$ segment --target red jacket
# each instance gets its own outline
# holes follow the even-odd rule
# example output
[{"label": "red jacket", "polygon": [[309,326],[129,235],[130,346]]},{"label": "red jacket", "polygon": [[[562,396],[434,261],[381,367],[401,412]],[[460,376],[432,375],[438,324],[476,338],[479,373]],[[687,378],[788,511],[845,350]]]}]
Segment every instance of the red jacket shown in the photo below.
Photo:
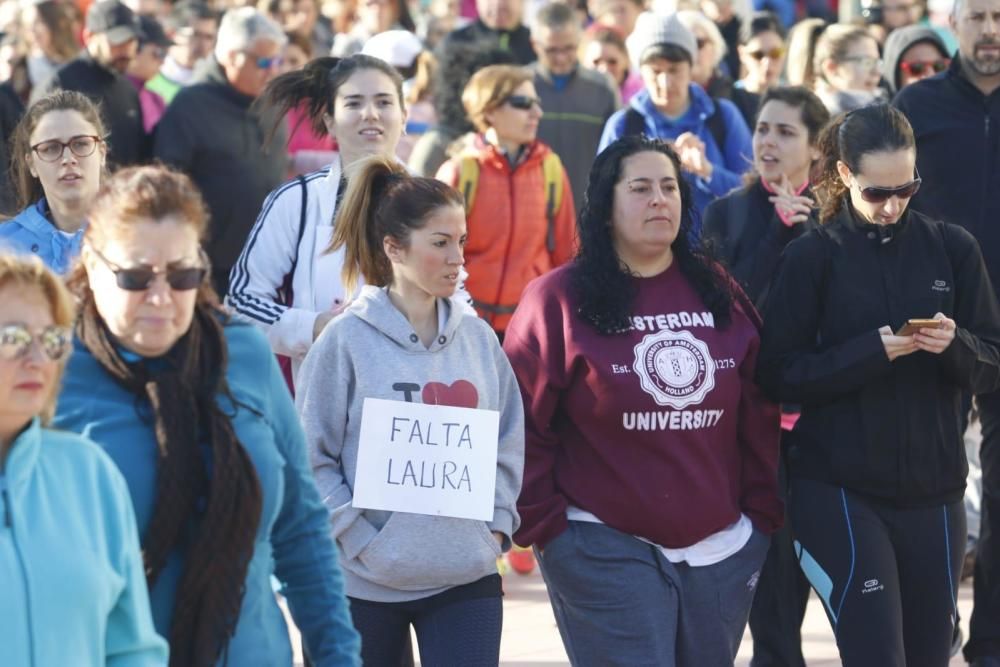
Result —
[{"label": "red jacket", "polygon": [[[479,178],[472,210],[468,213],[468,239],[465,251],[466,268],[470,276],[465,284],[479,313],[497,332],[505,329],[524,289],[531,280],[568,261],[575,252],[575,211],[568,177],[563,169],[563,192],[560,205],[555,214],[555,251],[550,253],[546,246],[549,223],[546,214],[547,201],[544,191],[543,159],[552,149],[538,141],[529,146],[527,155],[517,167],[512,169],[506,157],[496,148],[479,139],[474,154],[479,165]],[[444,163],[436,177],[454,187],[459,187],[461,155]]]}]

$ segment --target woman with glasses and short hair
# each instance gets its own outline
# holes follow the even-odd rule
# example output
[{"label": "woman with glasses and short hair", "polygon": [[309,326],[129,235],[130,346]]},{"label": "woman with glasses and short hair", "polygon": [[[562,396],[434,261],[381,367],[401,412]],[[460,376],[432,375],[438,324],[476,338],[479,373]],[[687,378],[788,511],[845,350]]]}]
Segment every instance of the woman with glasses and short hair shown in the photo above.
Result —
[{"label": "woman with glasses and short hair", "polygon": [[912,129],[902,113],[884,104],[858,109],[833,121],[820,137],[821,168],[813,189],[821,201],[820,224],[787,246],[769,295],[758,368],[760,384],[779,401],[801,404],[801,414],[789,437],[790,516],[798,562],[827,609],[844,665],[935,666],[948,664],[956,613],[956,596],[966,539],[963,497],[968,469],[961,430],[963,394],[989,392],[1000,388],[1000,310],[976,240],[962,228],[930,219],[907,207],[922,183],[915,169],[916,152]]},{"label": "woman with glasses and short hair", "polygon": [[0,637],[7,665],[167,665],[167,645],[153,627],[132,503],[122,474],[94,443],[80,436],[48,429],[71,341],[70,327],[74,317],[72,298],[60,280],[36,258],[0,255],[0,570],[4,588],[0,600]]},{"label": "woman with glasses and short hair", "polygon": [[817,40],[813,58],[814,90],[833,116],[880,100],[885,95],[879,87],[882,67],[878,43],[874,37],[862,27],[845,24],[835,24],[827,27]]},{"label": "woman with glasses and short hair", "polygon": [[79,251],[87,212],[99,189],[105,168],[107,145],[104,138],[107,133],[97,106],[81,93],[73,91],[58,91],[40,99],[29,108],[15,129],[12,139],[12,180],[20,213],[0,226],[0,248],[11,248],[20,253],[37,255],[49,268],[60,274],[66,274]]},{"label": "woman with glasses and short hair", "polygon": [[469,242],[465,249],[466,268],[469,274],[466,287],[478,312],[501,336],[528,282],[569,260],[575,250],[575,212],[570,184],[564,168],[554,152],[537,138],[538,125],[543,113],[529,70],[511,65],[492,65],[479,70],[465,87],[462,100],[470,119],[480,134],[475,137],[473,145],[445,163],[438,171],[437,178],[458,189],[465,196],[469,230]]},{"label": "woman with glasses and short hair", "polygon": [[778,85],[785,62],[786,47],[785,43],[786,31],[777,16],[767,10],[754,14],[741,32],[741,41],[738,52],[745,75],[734,84],[731,99],[740,111],[750,128],[754,128],[761,98],[765,92]]},{"label": "woman with glasses and short hair", "polygon": [[102,445],[124,474],[135,505],[156,629],[169,639],[171,666],[209,667],[227,659],[230,664],[291,664],[292,654],[287,628],[272,588],[272,574],[278,580],[314,665],[358,665],[359,640],[351,624],[335,547],[328,531],[328,515],[314,483],[306,453],[304,437],[278,367],[264,337],[252,327],[229,321],[208,281],[209,267],[201,244],[208,222],[207,207],[188,177],[160,166],[124,169],[109,180],[92,207],[81,256],[69,281],[82,307],[75,329],[77,341],[55,423],[59,428],[86,434]]}]

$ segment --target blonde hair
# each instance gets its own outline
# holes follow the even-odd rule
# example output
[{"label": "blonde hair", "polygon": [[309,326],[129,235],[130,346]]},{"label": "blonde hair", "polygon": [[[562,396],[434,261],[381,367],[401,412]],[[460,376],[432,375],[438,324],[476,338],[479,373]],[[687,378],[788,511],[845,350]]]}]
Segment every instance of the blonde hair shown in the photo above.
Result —
[{"label": "blonde hair", "polygon": [[[75,318],[75,307],[70,293],[61,280],[35,256],[19,256],[11,254],[0,254],[0,292],[12,287],[21,293],[33,289],[43,295],[49,307],[54,324],[67,329],[71,327]],[[50,393],[40,414],[43,425],[48,425],[53,418],[64,368],[68,357],[64,357],[59,363],[57,374]]]},{"label": "blonde hair", "polygon": [[696,28],[700,28],[706,35],[708,40],[713,43],[715,50],[715,61],[712,66],[717,67],[729,50],[724,39],[715,23],[698,10],[684,9],[676,12],[676,16],[679,21],[693,33]]},{"label": "blonde hair", "polygon": [[826,26],[825,20],[818,18],[800,20],[790,31],[787,40],[788,52],[785,64],[785,75],[789,85],[800,85],[812,89],[815,82],[815,73],[813,67],[813,58],[818,40]]},{"label": "blonde hair", "polygon": [[869,39],[877,44],[877,40],[862,27],[848,24],[834,24],[827,27],[817,40],[813,60],[813,72],[815,77],[825,80],[823,65],[827,60],[831,60],[836,64],[842,63],[847,56],[849,50],[852,45],[864,39]]},{"label": "blonde hair", "polygon": [[470,120],[479,132],[483,132],[491,127],[484,116],[500,106],[522,84],[533,80],[532,74],[525,68],[512,65],[491,65],[478,70],[469,81],[462,94],[462,101]]}]

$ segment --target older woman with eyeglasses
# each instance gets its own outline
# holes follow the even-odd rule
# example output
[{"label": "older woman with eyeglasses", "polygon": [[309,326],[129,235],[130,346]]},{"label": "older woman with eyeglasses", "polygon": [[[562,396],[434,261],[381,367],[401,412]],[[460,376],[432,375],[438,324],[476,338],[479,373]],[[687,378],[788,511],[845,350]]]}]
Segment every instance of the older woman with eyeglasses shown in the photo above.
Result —
[{"label": "older woman with eyeglasses", "polygon": [[71,91],[58,91],[40,99],[29,108],[15,129],[12,139],[12,180],[20,213],[0,226],[0,246],[22,253],[38,255],[45,264],[58,273],[65,274],[79,252],[87,211],[99,189],[105,166],[107,147],[105,140],[106,130],[97,107],[83,94]]},{"label": "older woman with eyeglasses", "polygon": [[0,254],[0,582],[0,637],[6,665],[167,665],[167,645],[154,631],[132,504],[122,474],[94,443],[77,435],[48,429],[66,359],[71,346],[72,299],[60,280],[36,258],[23,258]]},{"label": "older woman with eyeglasses", "polygon": [[314,665],[357,665],[360,640],[351,625],[335,548],[328,531],[328,515],[313,481],[302,432],[280,371],[263,336],[252,327],[229,321],[207,279],[209,267],[200,243],[207,225],[206,205],[188,177],[158,166],[122,170],[109,180],[92,207],[80,259],[69,281],[82,307],[75,331],[77,342],[56,419],[58,427],[87,434],[99,443],[123,471],[135,505],[156,629],[169,638],[172,667],[209,667],[227,659],[229,664],[291,664],[292,654],[287,628],[271,587],[272,574],[279,580]]},{"label": "older woman with eyeglasses", "polygon": [[501,335],[517,305],[523,290],[531,280],[566,262],[575,251],[575,212],[570,183],[558,156],[537,138],[538,125],[543,113],[529,70],[509,65],[493,65],[479,70],[466,85],[462,100],[470,119],[480,133],[469,148],[443,164],[436,177],[458,189],[465,196],[469,237],[465,250],[466,269],[470,273],[466,286],[477,312]]}]

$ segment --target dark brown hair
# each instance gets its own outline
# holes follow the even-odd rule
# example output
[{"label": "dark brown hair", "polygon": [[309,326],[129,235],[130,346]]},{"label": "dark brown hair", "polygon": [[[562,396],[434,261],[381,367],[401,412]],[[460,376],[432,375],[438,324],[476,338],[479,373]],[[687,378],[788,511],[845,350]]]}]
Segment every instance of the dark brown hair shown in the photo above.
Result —
[{"label": "dark brown hair", "polygon": [[[237,625],[262,511],[262,490],[253,462],[235,433],[231,415],[217,402],[220,393],[235,410],[250,409],[234,400],[227,383],[228,350],[224,330],[227,318],[206,276],[198,291],[191,327],[156,364],[125,360],[102,318],[81,261],[69,281],[80,302],[81,312],[75,331],[80,340],[111,379],[135,396],[136,419],[151,423],[158,447],[156,502],[142,542],[146,579],[152,589],[175,549],[184,549],[184,568],[177,587],[169,634],[171,667],[213,667],[224,654]],[[108,180],[94,202],[84,243],[97,249],[108,240],[136,233],[130,228],[140,221],[178,220],[204,234],[208,220],[207,207],[189,177],[161,166],[124,168]]]},{"label": "dark brown hair", "polygon": [[342,281],[348,293],[352,294],[357,284],[359,275],[370,285],[383,286],[392,284],[392,267],[383,247],[383,240],[388,236],[404,247],[408,247],[411,230],[422,228],[428,215],[442,206],[464,207],[464,199],[457,190],[436,179],[410,176],[403,165],[391,158],[372,156],[357,163],[354,167],[356,171],[349,180],[346,193],[336,215],[333,237],[327,253],[345,246],[345,256],[342,272]]},{"label": "dark brown hair", "polygon": [[836,117],[821,134],[818,145],[822,155],[817,167],[814,190],[821,204],[820,221],[826,223],[839,212],[848,193],[848,189],[841,179],[837,169],[837,162],[843,162],[855,175],[861,171],[861,163],[864,156],[873,153],[915,149],[915,141],[911,126],[902,112],[886,104],[878,104],[860,108]]},{"label": "dark brown hair", "polygon": [[31,174],[26,157],[30,152],[31,136],[43,117],[53,111],[76,111],[89,123],[93,126],[97,135],[104,137],[108,134],[105,125],[102,120],[99,106],[80,92],[65,90],[58,90],[41,98],[29,107],[13,131],[11,141],[11,179],[15,192],[17,209],[20,210],[37,201],[45,195],[40,181]]}]

